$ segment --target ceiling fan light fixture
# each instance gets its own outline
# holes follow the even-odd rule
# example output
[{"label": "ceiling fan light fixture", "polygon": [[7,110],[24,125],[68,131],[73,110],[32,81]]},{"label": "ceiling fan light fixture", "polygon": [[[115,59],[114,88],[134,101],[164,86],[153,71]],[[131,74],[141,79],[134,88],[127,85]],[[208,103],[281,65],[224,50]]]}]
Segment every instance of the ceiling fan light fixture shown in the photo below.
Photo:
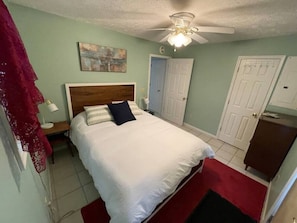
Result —
[{"label": "ceiling fan light fixture", "polygon": [[168,39],[169,44],[176,47],[180,47],[184,45],[185,46],[189,45],[192,41],[192,40],[189,36],[184,34],[184,33],[174,33],[170,35]]},{"label": "ceiling fan light fixture", "polygon": [[193,14],[189,12],[178,12],[180,13],[171,14],[173,15],[169,16],[171,20],[176,27],[184,28],[189,26],[192,21],[195,17],[194,14]]},{"label": "ceiling fan light fixture", "polygon": [[185,39],[183,45],[185,46],[189,45],[192,41],[192,39],[187,35],[185,35]]}]

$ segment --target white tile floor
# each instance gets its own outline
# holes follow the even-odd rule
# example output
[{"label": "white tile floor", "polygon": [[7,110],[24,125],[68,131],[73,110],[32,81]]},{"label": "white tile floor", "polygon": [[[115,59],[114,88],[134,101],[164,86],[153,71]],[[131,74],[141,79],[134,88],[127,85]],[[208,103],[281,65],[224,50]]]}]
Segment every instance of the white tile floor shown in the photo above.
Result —
[{"label": "white tile floor", "polygon": [[[52,177],[52,192],[53,196],[52,211],[55,223],[84,223],[80,213],[80,209],[87,204],[93,201],[99,197],[99,195],[93,183],[92,178],[79,159],[77,151],[74,157],[71,156],[68,149],[62,149],[55,152],[55,164],[50,164],[50,168]],[[245,152],[210,136],[187,127],[182,127],[187,131],[188,131],[202,139],[206,142],[211,145],[216,154],[216,159],[229,166],[254,179],[263,184],[268,186],[268,182],[264,180],[266,177],[251,168],[245,171],[245,166],[243,162],[245,156]]]}]

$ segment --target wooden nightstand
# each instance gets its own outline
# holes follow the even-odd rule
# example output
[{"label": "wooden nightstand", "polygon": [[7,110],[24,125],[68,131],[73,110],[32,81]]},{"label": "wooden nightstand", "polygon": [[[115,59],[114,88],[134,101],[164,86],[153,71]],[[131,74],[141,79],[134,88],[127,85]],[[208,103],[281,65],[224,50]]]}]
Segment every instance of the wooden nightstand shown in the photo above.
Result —
[{"label": "wooden nightstand", "polygon": [[70,129],[68,122],[64,121],[60,122],[56,122],[52,128],[47,129],[43,129],[44,134],[46,135],[48,139],[53,151],[52,154],[52,163],[54,163],[54,146],[59,144],[66,143],[69,149],[72,156],[74,156],[72,149],[72,144],[67,134]]}]

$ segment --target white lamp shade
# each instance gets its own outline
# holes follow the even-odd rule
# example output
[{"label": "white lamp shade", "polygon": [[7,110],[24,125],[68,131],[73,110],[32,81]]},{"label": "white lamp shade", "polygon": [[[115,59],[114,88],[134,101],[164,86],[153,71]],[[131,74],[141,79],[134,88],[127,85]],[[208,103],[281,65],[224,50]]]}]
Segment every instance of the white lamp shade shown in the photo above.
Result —
[{"label": "white lamp shade", "polygon": [[175,39],[174,41],[175,37],[175,34],[171,34],[168,38],[168,40],[166,40],[170,43],[169,44],[173,46],[175,43]]},{"label": "white lamp shade", "polygon": [[[45,100],[45,102],[49,111],[52,112],[54,112],[59,110],[57,106],[49,100],[47,100],[49,99]],[[54,125],[54,124],[49,122],[45,122],[45,120],[43,116],[42,115],[42,120],[43,124],[42,122],[41,127],[44,129],[48,129],[53,127]]]},{"label": "white lamp shade", "polygon": [[46,99],[45,102],[49,111],[52,112],[58,111],[59,110],[57,106],[48,99]]},{"label": "white lamp shade", "polygon": [[185,46],[189,45],[192,41],[192,39],[188,36],[186,34],[185,39],[183,45]]},{"label": "white lamp shade", "polygon": [[176,47],[181,47],[182,45],[186,46],[192,42],[192,40],[189,36],[184,34],[185,33],[179,33],[177,34],[173,34],[169,36],[168,41],[171,44],[169,45],[174,45]]},{"label": "white lamp shade", "polygon": [[52,103],[48,105],[47,106],[50,112],[53,112],[58,111],[58,107],[53,103]]},{"label": "white lamp shade", "polygon": [[148,98],[144,98],[144,102],[147,106],[149,103],[149,99]]}]

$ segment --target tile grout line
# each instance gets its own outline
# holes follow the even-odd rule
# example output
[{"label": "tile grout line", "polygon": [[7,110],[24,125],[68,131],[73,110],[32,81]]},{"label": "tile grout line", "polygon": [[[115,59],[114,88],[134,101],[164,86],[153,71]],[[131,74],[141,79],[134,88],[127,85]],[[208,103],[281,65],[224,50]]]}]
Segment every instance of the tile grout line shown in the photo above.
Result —
[{"label": "tile grout line", "polygon": [[81,189],[84,195],[84,197],[87,203],[88,203],[88,201],[85,189],[84,190],[84,186],[81,179],[80,180],[79,173],[84,171],[82,170],[79,171],[76,167],[75,161],[73,160],[72,159],[72,163],[75,170],[75,174],[76,174],[80,184],[80,188],[78,189]]}]

